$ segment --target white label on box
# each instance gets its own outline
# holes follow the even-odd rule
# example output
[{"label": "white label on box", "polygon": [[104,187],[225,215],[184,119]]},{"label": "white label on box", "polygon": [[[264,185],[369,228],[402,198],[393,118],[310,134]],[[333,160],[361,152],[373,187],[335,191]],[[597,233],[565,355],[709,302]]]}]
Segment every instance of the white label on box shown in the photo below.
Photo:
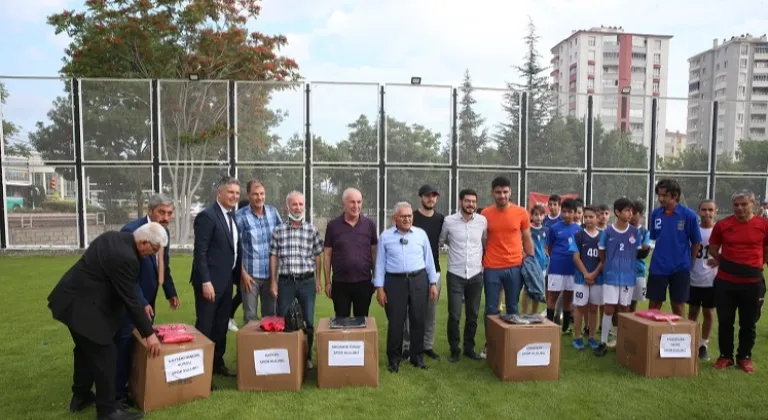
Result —
[{"label": "white label on box", "polygon": [[204,374],[204,354],[203,349],[198,349],[176,353],[164,356],[164,362],[166,382],[172,382],[189,378]]},{"label": "white label on box", "polygon": [[364,366],[364,353],[365,345],[364,341],[329,341],[328,346],[328,366]]},{"label": "white label on box", "polygon": [[519,350],[517,354],[517,366],[549,366],[550,362],[551,347],[551,343],[531,343]]},{"label": "white label on box", "polygon": [[660,358],[691,358],[691,334],[662,334],[660,341]]},{"label": "white label on box", "polygon": [[291,373],[288,353],[287,349],[268,349],[264,350],[255,350],[254,352],[255,374],[258,376],[273,375],[282,375]]}]

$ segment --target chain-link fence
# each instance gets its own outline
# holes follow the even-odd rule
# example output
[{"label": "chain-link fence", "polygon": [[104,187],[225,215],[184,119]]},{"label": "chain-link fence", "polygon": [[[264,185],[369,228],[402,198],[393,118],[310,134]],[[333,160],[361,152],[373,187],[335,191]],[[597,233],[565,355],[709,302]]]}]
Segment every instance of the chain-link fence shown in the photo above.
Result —
[{"label": "chain-link fence", "polygon": [[4,248],[45,247],[84,247],[97,235],[145,214],[148,197],[154,192],[164,192],[177,204],[170,232],[175,246],[192,245],[194,215],[215,200],[215,183],[225,175],[235,175],[244,183],[256,177],[265,184],[268,202],[284,211],[285,195],[294,190],[305,192],[308,216],[323,232],[327,221],[341,213],[341,194],[346,187],[356,187],[363,193],[365,213],[376,221],[380,230],[391,224],[389,209],[399,200],[418,204],[417,190],[424,183],[435,184],[441,193],[437,209],[444,213],[456,212],[458,192],[466,187],[479,191],[479,206],[492,205],[490,181],[501,174],[511,179],[513,201],[526,206],[549,194],[578,194],[586,203],[610,204],[621,195],[653,204],[653,185],[659,178],[672,177],[681,182],[683,203],[693,207],[702,199],[714,197],[727,214],[731,192],[748,187],[763,201],[768,191],[768,145],[765,118],[768,106],[761,102],[708,102],[694,97],[682,99],[623,95],[511,91],[499,89],[425,85],[362,83],[273,83],[217,81],[0,78],[8,97],[3,97],[2,198],[0,245]]}]

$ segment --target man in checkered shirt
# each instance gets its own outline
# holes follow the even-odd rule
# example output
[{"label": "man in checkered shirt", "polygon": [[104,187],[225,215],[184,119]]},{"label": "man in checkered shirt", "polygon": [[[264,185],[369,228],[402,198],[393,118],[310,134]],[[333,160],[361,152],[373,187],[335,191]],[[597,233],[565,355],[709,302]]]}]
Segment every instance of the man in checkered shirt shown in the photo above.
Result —
[{"label": "man in checkered shirt", "polygon": [[321,258],[323,251],[323,241],[319,232],[312,223],[305,221],[305,200],[302,193],[294,191],[286,196],[286,209],[288,213],[288,219],[274,229],[270,243],[270,290],[277,302],[278,316],[285,317],[296,298],[299,302],[305,319],[308,350],[307,357],[307,369],[313,369],[311,358],[314,333],[314,314],[316,294],[321,292],[320,271],[322,267]]}]

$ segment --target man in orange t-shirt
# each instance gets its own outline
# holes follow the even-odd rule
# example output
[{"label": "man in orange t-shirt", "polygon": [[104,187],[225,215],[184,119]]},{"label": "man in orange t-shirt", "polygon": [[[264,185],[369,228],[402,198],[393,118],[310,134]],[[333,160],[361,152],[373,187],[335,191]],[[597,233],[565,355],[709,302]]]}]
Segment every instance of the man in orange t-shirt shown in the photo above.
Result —
[{"label": "man in orange t-shirt", "polygon": [[[483,275],[485,298],[485,316],[484,320],[487,332],[487,316],[499,314],[498,304],[502,287],[505,295],[506,311],[510,314],[517,313],[518,302],[523,283],[521,271],[524,255],[534,255],[534,249],[530,229],[530,220],[527,211],[522,207],[510,203],[511,189],[511,181],[505,177],[497,177],[492,182],[492,191],[496,205],[485,208],[481,213],[488,221],[487,238],[483,260]],[[485,357],[485,349],[480,357]]]}]

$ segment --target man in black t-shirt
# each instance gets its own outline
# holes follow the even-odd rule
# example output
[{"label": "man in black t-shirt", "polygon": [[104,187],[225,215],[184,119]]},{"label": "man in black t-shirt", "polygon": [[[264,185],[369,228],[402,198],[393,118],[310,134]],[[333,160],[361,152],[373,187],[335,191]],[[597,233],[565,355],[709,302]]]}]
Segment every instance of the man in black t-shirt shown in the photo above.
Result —
[{"label": "man in black t-shirt", "polygon": [[[425,321],[425,329],[424,352],[425,355],[435,360],[440,360],[440,356],[433,350],[434,343],[437,305],[441,290],[441,271],[439,259],[439,247],[438,242],[444,220],[444,215],[434,210],[440,193],[434,185],[423,185],[418,192],[421,204],[418,210],[414,212],[413,226],[423,229],[426,233],[428,237],[432,251],[435,266],[438,276],[438,298],[434,301],[428,300],[427,313]],[[410,347],[409,336],[409,323],[407,317],[404,332],[404,346],[406,349]]]}]

